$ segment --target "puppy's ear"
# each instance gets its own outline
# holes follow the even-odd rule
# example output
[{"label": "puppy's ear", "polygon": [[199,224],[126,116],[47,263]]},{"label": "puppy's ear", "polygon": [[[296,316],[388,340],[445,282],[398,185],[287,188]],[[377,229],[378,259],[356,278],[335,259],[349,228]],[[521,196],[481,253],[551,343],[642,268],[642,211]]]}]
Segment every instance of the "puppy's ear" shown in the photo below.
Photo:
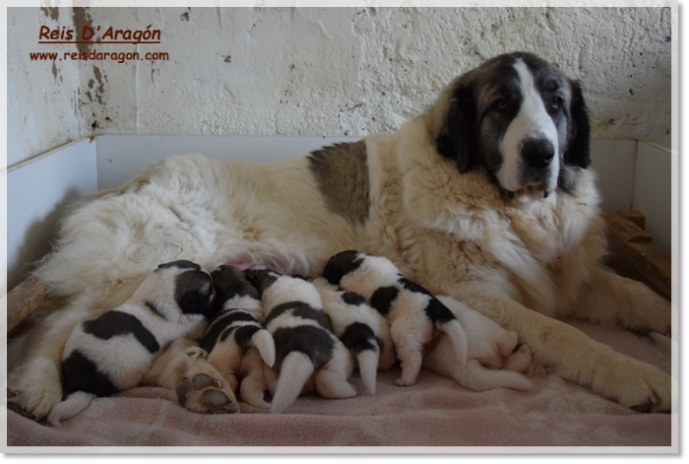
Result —
[{"label": "puppy's ear", "polygon": [[578,83],[571,81],[572,95],[572,100],[570,110],[570,125],[569,130],[568,145],[564,154],[564,164],[584,168],[588,168],[591,162],[590,157],[590,125],[586,106],[583,97],[582,91]]},{"label": "puppy's ear", "polygon": [[358,258],[359,254],[356,250],[348,250],[339,253],[331,257],[324,269],[323,276],[331,285],[339,285],[342,278],[347,274],[353,271],[359,267],[363,260],[362,258]]},{"label": "puppy's ear", "polygon": [[478,142],[476,130],[476,107],[473,96],[473,91],[465,84],[459,83],[452,94],[449,109],[442,129],[436,141],[438,152],[443,156],[454,161],[461,173],[467,172],[478,163]]},{"label": "puppy's ear", "polygon": [[277,279],[276,273],[270,269],[266,268],[267,269],[251,269],[244,272],[245,275],[248,281],[262,293],[274,283]]},{"label": "puppy's ear", "polygon": [[213,294],[213,284],[210,276],[204,272],[198,271],[185,272],[177,276],[175,298],[183,313],[190,314],[199,314],[208,315],[210,308],[210,301]]}]

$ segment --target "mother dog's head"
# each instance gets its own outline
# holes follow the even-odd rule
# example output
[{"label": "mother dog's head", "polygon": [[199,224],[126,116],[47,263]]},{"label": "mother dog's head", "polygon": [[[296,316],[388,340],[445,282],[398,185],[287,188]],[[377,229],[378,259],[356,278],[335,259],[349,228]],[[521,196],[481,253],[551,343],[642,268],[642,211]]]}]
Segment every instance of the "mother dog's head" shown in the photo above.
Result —
[{"label": "mother dog's head", "polygon": [[579,168],[586,168],[590,165],[589,146],[590,127],[580,87],[568,78],[556,67],[530,53],[512,53],[498,56],[454,80],[444,91],[430,110],[430,132],[436,139],[438,153],[454,161],[461,173],[483,165],[510,197],[527,186],[543,188],[545,197],[557,187],[569,192],[574,186]]}]

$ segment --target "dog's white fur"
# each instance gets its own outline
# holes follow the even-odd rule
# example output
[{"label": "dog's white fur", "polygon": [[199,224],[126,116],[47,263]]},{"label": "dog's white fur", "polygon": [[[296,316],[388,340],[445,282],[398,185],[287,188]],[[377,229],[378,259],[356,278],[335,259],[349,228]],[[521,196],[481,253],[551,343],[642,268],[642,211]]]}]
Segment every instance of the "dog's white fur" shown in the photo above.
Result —
[{"label": "dog's white fur", "polygon": [[[419,291],[408,289],[399,281],[404,277],[397,267],[387,258],[380,256],[374,256],[363,253],[356,253],[356,260],[361,261],[357,268],[344,274],[337,284],[343,289],[357,293],[364,297],[368,303],[373,305],[372,298],[379,289],[387,287],[396,289],[397,294],[390,304],[386,318],[390,326],[390,331],[402,369],[401,377],[395,380],[396,385],[407,386],[415,383],[422,364],[424,348],[441,332],[446,334],[454,349],[453,361],[457,362],[457,369],[463,369],[467,359],[467,340],[465,330],[457,319],[444,307],[451,319],[441,322],[431,320],[425,310],[434,297],[422,291],[426,290],[419,287]],[[337,266],[334,261],[340,255],[336,255],[329,261],[324,272],[328,274],[328,267]]]},{"label": "dog's white fur", "polygon": [[[315,366],[307,354],[301,351],[292,351],[280,346],[280,340],[275,340],[276,351],[288,351],[278,373],[266,366],[265,371],[269,389],[273,397],[270,409],[272,413],[284,412],[300,395],[314,389],[322,396],[328,398],[348,398],[356,396],[357,392],[347,381],[353,370],[353,364],[348,350],[332,332],[321,325],[315,320],[298,316],[289,311],[285,312],[270,320],[271,314],[281,304],[296,302],[304,303],[326,317],[319,292],[313,284],[302,279],[284,275],[278,277],[272,284],[263,288],[262,302],[266,316],[266,328],[273,336],[279,329],[292,329],[296,331],[305,326],[314,327],[327,336],[332,344],[332,352],[328,354],[320,353],[329,360],[322,366]],[[313,347],[313,351],[318,351],[318,347]]]},{"label": "dog's white fur", "polygon": [[331,321],[335,335],[342,338],[347,328],[356,323],[363,324],[368,327],[375,338],[380,341],[381,347],[374,341],[374,350],[363,350],[356,355],[352,353],[357,362],[363,383],[371,394],[375,394],[376,380],[376,371],[381,370],[388,370],[397,362],[394,344],[390,332],[390,327],[386,319],[362,300],[361,304],[348,304],[342,297],[345,292],[328,283],[326,279],[321,277],[313,280],[313,284],[319,291],[325,311]]},{"label": "dog's white fur", "polygon": [[364,140],[370,204],[365,222],[356,224],[329,210],[305,158],[270,164],[256,164],[240,161],[210,161],[200,156],[173,157],[153,165],[131,181],[76,209],[62,224],[55,251],[37,273],[53,292],[70,299],[66,307],[49,315],[11,351],[8,385],[12,400],[33,416],[42,419],[61,398],[59,361],[73,326],[127,300],[154,264],[186,257],[211,269],[226,261],[243,261],[307,275],[319,275],[328,258],[341,250],[356,248],[390,258],[406,276],[437,294],[445,294],[465,303],[507,329],[516,331],[532,351],[535,361],[549,366],[552,372],[629,407],[650,403],[653,410],[669,410],[672,396],[670,377],[651,365],[623,356],[553,317],[574,317],[617,324],[628,329],[669,333],[671,317],[670,304],[643,285],[604,270],[599,263],[606,252],[605,227],[598,208],[599,200],[593,173],[582,168],[570,193],[556,191],[548,196],[525,189],[513,200],[481,170],[460,173],[454,162],[438,154],[436,141],[452,103],[455,81],[442,92],[434,104],[395,133],[371,135]]},{"label": "dog's white fur", "polygon": [[[200,338],[207,326],[208,320],[204,314],[187,314],[182,311],[175,298],[177,286],[174,278],[185,272],[190,272],[189,268],[172,267],[158,269],[150,273],[137,289],[129,300],[113,310],[133,316],[148,330],[158,344],[160,350],[152,352],[139,342],[131,332],[106,339],[99,338],[85,330],[83,324],[78,325],[72,332],[67,341],[62,357],[63,362],[77,351],[96,364],[97,370],[109,380],[118,391],[137,386],[148,371],[159,352],[170,342],[184,337]],[[60,421],[73,417],[85,408],[96,395],[92,392],[76,391],[63,401],[53,406],[47,420],[53,425],[59,425]],[[158,314],[146,305],[153,304]],[[210,277],[205,285],[211,287]]]}]

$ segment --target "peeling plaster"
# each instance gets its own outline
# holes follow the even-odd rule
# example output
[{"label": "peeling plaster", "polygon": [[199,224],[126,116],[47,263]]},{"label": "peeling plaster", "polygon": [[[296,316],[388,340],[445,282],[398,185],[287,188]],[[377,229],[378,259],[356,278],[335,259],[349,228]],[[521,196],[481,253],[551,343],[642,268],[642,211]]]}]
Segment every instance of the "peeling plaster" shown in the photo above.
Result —
[{"label": "peeling plaster", "polygon": [[[17,120],[28,114],[27,124],[36,124],[47,114],[60,114],[67,107],[71,126],[47,130],[51,135],[17,145],[17,157],[24,159],[59,145],[56,133],[63,139],[103,133],[120,134],[344,135],[361,136],[375,132],[397,130],[402,123],[422,111],[453,78],[497,54],[519,50],[535,52],[581,82],[588,105],[594,138],[643,139],[670,146],[671,21],[670,8],[188,8],[35,8],[32,15],[9,8],[8,22],[14,30],[27,29],[25,40],[8,33],[10,81],[7,94],[16,87],[21,95],[40,92],[41,102],[17,96],[8,107],[8,119]],[[150,62],[70,61],[42,65],[26,62],[26,56],[34,47],[35,25],[72,26],[80,34],[84,26],[102,25],[143,30],[150,24],[162,31],[161,45],[133,45],[129,50],[169,52],[171,60]],[[115,51],[114,46],[78,44],[78,51]]]}]

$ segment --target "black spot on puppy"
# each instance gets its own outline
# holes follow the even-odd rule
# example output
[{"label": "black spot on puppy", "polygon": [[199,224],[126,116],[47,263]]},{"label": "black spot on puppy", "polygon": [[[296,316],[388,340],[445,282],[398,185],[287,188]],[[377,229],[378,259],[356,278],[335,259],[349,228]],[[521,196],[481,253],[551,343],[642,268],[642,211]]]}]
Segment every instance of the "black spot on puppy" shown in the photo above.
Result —
[{"label": "black spot on puppy", "polygon": [[328,331],[332,331],[332,326],[329,317],[321,310],[313,308],[307,304],[298,301],[283,303],[274,307],[266,319],[264,325],[266,326],[273,320],[285,312],[290,311],[292,316],[313,320]]},{"label": "black spot on puppy", "polygon": [[82,391],[94,394],[100,397],[110,396],[118,391],[115,386],[108,377],[99,371],[96,364],[85,356],[79,351],[75,349],[68,358],[62,361],[62,366],[64,382],[63,387],[63,394],[64,398],[77,391]]},{"label": "black spot on puppy", "polygon": [[355,355],[358,355],[360,352],[368,350],[375,351],[377,347],[374,343],[376,339],[375,335],[372,329],[364,323],[356,322],[347,327],[340,338],[348,349]]},{"label": "black spot on puppy", "polygon": [[83,322],[82,326],[85,333],[90,334],[98,338],[105,340],[118,336],[125,336],[131,334],[151,353],[155,353],[160,349],[160,345],[154,335],[143,325],[139,319],[132,315],[118,311],[114,310],[107,312],[97,319]]},{"label": "black spot on puppy", "polygon": [[175,299],[184,314],[208,314],[210,307],[210,301],[213,294],[213,286],[211,277],[206,273],[202,271],[190,271],[177,275],[176,282]]},{"label": "black spot on puppy", "polygon": [[453,313],[444,305],[440,301],[435,298],[433,298],[428,304],[424,310],[428,318],[435,324],[441,324],[446,323],[452,320],[456,319]]},{"label": "black spot on puppy", "polygon": [[382,287],[377,289],[372,295],[370,300],[371,306],[379,312],[382,316],[387,316],[391,308],[392,303],[397,297],[399,293],[399,289],[395,287],[391,286],[389,287]]},{"label": "black spot on puppy", "polygon": [[260,326],[254,325],[249,325],[245,326],[237,327],[235,333],[235,340],[243,352],[245,352],[248,350],[251,339],[258,330],[263,330]]},{"label": "black spot on puppy", "polygon": [[272,369],[277,372],[280,372],[282,364],[286,356],[290,353],[296,351],[300,352],[308,356],[312,363],[316,371],[321,368],[332,358],[332,354],[334,347],[334,343],[329,333],[318,327],[309,325],[305,325],[292,328],[279,328],[273,333],[276,349],[276,359]]},{"label": "black spot on puppy", "polygon": [[257,317],[248,311],[242,310],[231,310],[227,311],[221,312],[212,323],[207,330],[200,343],[200,347],[208,352],[211,352],[219,338],[228,327],[234,323],[243,321],[252,322],[257,322]]},{"label": "black spot on puppy", "polygon": [[413,292],[427,295],[432,297],[432,294],[426,289],[417,283],[403,277],[401,277],[398,282],[407,290]]},{"label": "black spot on puppy", "polygon": [[365,299],[361,296],[353,292],[346,291],[341,295],[341,299],[347,304],[350,305],[357,306],[361,305],[365,303]]}]

